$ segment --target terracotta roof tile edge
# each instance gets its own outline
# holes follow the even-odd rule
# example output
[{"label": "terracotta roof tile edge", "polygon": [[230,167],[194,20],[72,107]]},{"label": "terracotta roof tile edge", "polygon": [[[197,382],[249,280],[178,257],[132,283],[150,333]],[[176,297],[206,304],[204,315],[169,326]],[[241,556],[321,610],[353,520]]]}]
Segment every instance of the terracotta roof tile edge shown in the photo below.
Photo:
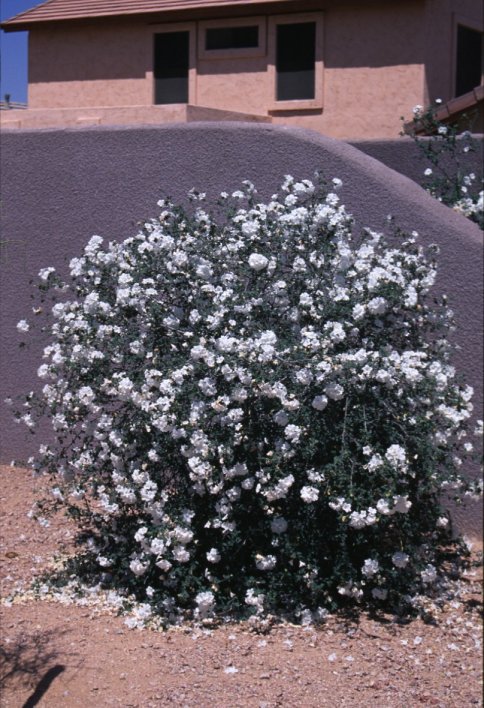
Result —
[{"label": "terracotta roof tile edge", "polygon": [[38,10],[42,6],[50,4],[54,0],[46,0],[46,1],[39,3],[33,7],[27,10],[25,10],[17,14],[6,20],[4,20],[0,23],[0,27],[3,28],[4,24],[9,26],[15,24],[20,21],[22,21],[25,16],[30,14]]},{"label": "terracotta roof tile edge", "polygon": [[441,120],[452,117],[454,115],[468,108],[471,108],[484,99],[484,86],[479,86],[467,93],[452,99],[438,109],[435,115],[437,120]]},{"label": "terracotta roof tile edge", "polygon": [[[449,100],[448,102],[440,106],[434,113],[436,121],[444,121],[465,110],[477,106],[480,102],[484,100],[484,85],[480,85],[465,94]],[[409,121],[404,124],[403,129],[405,133],[414,131],[418,134],[423,134],[423,129],[418,121]]]},{"label": "terracotta roof tile edge", "polygon": [[47,1],[14,16],[0,23],[0,27],[7,31],[19,31],[39,23],[121,16],[128,15],[138,15],[160,13],[172,11],[185,11],[209,8],[218,8],[277,3],[294,3],[296,0],[140,0],[136,3],[126,0],[90,0],[47,0]]}]

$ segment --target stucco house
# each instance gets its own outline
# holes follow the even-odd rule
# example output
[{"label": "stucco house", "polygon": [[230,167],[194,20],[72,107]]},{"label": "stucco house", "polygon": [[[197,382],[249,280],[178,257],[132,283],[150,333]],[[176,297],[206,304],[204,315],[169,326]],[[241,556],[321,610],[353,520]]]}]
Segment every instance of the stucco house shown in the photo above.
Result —
[{"label": "stucco house", "polygon": [[341,139],[396,138],[401,128],[400,116],[410,117],[412,107],[441,98],[448,115],[463,108],[483,107],[483,5],[481,0],[135,0],[49,0],[2,23],[4,31],[29,31],[29,78],[27,110],[2,111],[3,127],[49,127],[94,124],[156,124],[164,122],[200,120],[251,120],[305,127]]}]

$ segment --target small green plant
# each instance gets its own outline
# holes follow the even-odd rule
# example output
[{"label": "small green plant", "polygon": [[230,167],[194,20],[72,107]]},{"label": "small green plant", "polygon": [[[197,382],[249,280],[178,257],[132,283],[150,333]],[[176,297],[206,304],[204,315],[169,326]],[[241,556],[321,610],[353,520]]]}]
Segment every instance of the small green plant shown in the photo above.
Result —
[{"label": "small green plant", "polygon": [[[431,290],[436,274],[433,249],[426,250],[389,224],[387,235],[367,229],[358,234],[337,193],[342,183],[336,178],[331,185],[286,177],[279,193],[266,203],[257,201],[254,185],[221,196],[226,216],[216,218],[202,205],[203,195],[193,192],[190,211],[162,199],[157,217],[145,222],[135,236],[105,245],[101,236],[92,236],[81,257],[73,259],[65,282],[51,267],[40,270],[40,292],[54,294],[49,339],[38,373],[44,383],[40,395],[29,394],[22,420],[34,428],[37,410],[50,418],[54,437],[43,445],[33,467],[53,475],[52,498],[39,504],[34,513],[42,524],[50,510],[65,509],[85,531],[86,553],[82,562],[98,580],[135,595],[143,607],[139,622],[154,614],[175,623],[186,618],[287,616],[309,622],[340,606],[360,602],[378,606],[405,607],[439,581],[439,545],[450,540],[450,519],[440,502],[442,490],[459,498],[475,490],[460,474],[460,465],[472,449],[467,430],[473,390],[456,382],[446,335],[451,318],[445,300],[436,305]],[[21,319],[17,330],[27,334],[31,323]]]},{"label": "small green plant", "polygon": [[413,110],[413,121],[404,125],[401,135],[408,135],[413,139],[423,157],[429,164],[423,171],[422,185],[429,193],[440,201],[484,228],[484,192],[482,188],[484,182],[482,173],[469,172],[465,166],[465,156],[477,150],[476,142],[469,130],[461,130],[462,122],[472,123],[470,117],[464,116],[458,126],[439,121],[437,115],[441,102],[438,98],[435,104],[424,110],[422,106],[415,106]]}]

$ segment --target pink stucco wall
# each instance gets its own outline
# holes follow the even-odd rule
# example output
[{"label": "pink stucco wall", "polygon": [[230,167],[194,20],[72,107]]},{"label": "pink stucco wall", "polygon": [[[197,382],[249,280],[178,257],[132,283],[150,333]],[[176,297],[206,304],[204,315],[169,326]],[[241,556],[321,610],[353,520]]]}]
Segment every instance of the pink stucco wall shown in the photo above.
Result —
[{"label": "pink stucco wall", "polygon": [[105,25],[92,26],[79,24],[57,28],[39,28],[29,33],[29,76],[28,99],[29,109],[137,105],[148,105],[152,103],[152,91],[147,77],[151,64],[151,44],[149,40],[149,29],[142,24],[109,23]]},{"label": "pink stucco wall", "polygon": [[436,98],[440,98],[445,102],[454,97],[455,72],[456,33],[458,24],[463,24],[484,33],[484,3],[480,0],[426,0],[425,7],[425,61],[426,65],[425,78],[425,103],[433,102]]},{"label": "pink stucco wall", "polygon": [[[44,110],[71,109],[67,114],[55,113],[57,126],[60,114],[66,125],[77,124],[87,109],[100,108],[98,122],[107,124],[123,122],[150,123],[155,115],[166,121],[161,112],[153,113],[153,75],[152,58],[153,34],[170,28],[190,30],[192,47],[189,100],[192,105],[271,117],[273,123],[305,127],[337,138],[352,139],[396,137],[401,129],[400,116],[410,116],[412,107],[438,97],[448,100],[452,93],[456,17],[466,17],[478,27],[482,20],[481,4],[473,0],[413,0],[392,3],[376,2],[348,5],[332,0],[322,1],[316,15],[322,21],[321,103],[315,108],[274,110],[273,51],[274,22],[263,17],[268,49],[262,56],[207,58],[197,48],[199,22],[193,19],[173,25],[153,25],[137,20],[129,21],[111,20],[94,24],[67,24],[61,29],[38,28],[30,32],[29,110],[43,112],[24,117],[24,124],[36,128],[49,123]],[[119,108],[129,108],[124,117]]]},{"label": "pink stucco wall", "polygon": [[422,102],[424,85],[423,54],[424,35],[423,26],[423,2],[407,2],[403,7],[401,3],[334,9],[325,13],[324,62],[324,107],[321,115],[278,115],[275,122],[288,122],[292,124],[314,129],[336,138],[368,137],[396,137],[401,129],[400,116],[407,114],[415,104]]}]

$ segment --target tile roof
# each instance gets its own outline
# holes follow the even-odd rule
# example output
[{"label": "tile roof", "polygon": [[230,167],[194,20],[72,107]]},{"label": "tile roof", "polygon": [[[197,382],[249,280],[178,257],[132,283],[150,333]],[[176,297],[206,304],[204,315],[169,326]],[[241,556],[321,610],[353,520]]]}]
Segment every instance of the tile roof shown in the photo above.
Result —
[{"label": "tile roof", "polygon": [[295,1],[293,0],[134,0],[47,0],[47,1],[15,16],[3,22],[1,26],[6,30],[15,30],[42,22],[76,19],[109,17],[124,15],[135,15],[196,9],[231,7],[253,5],[265,3]]}]

